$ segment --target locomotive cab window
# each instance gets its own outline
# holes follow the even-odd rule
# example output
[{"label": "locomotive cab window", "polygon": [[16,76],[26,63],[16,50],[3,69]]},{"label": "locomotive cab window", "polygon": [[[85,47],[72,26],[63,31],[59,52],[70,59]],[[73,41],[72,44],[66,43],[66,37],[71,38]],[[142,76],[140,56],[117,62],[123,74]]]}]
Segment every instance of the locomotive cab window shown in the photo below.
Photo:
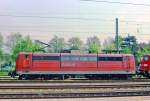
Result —
[{"label": "locomotive cab window", "polygon": [[27,55],[26,53],[25,58],[28,59],[29,57],[28,53]]},{"label": "locomotive cab window", "polygon": [[146,54],[143,58],[144,61],[148,61],[148,56]]},{"label": "locomotive cab window", "polygon": [[25,57],[26,61],[29,61],[29,54],[25,54]]}]

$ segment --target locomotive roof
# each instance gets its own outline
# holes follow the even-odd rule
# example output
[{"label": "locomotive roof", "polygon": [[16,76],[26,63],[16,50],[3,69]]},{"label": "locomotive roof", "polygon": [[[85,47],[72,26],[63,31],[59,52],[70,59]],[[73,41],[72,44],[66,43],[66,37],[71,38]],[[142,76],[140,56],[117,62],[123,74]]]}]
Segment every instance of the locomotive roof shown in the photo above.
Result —
[{"label": "locomotive roof", "polygon": [[[61,53],[61,55],[88,55],[89,56],[93,55],[96,56],[94,55],[103,56],[134,56],[131,54],[94,54],[80,53]],[[60,56],[60,53],[48,53],[34,52],[36,53],[28,52],[21,52],[18,54],[30,54],[38,56],[45,55],[43,56],[51,55]]]}]

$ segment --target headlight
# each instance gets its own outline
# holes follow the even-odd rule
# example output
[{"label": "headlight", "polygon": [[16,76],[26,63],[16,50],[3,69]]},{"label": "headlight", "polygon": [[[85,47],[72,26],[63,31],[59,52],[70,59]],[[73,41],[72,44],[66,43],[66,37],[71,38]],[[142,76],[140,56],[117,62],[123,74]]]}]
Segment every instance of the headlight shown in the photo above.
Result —
[{"label": "headlight", "polygon": [[144,64],[144,67],[147,67],[148,65],[149,64]]}]

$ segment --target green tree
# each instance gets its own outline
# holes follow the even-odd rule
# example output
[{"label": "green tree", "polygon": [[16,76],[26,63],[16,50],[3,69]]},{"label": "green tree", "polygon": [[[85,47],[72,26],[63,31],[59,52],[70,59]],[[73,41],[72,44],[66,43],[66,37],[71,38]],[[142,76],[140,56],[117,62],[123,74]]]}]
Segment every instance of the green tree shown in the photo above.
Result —
[{"label": "green tree", "polygon": [[136,55],[138,50],[138,44],[136,40],[136,37],[134,36],[128,36],[124,38],[124,44],[125,46],[121,49],[125,50],[124,49],[128,48],[129,51],[128,52],[133,54]]},{"label": "green tree", "polygon": [[140,55],[139,46],[138,44],[135,36],[129,36],[129,35],[122,40],[124,40],[122,49],[123,53],[126,53],[133,54],[136,60],[136,63],[140,62],[139,61],[140,56],[139,58]]},{"label": "green tree", "polygon": [[103,45],[103,49],[106,50],[115,50],[116,49],[115,46],[115,41],[112,37],[108,37],[108,38],[104,40]]},{"label": "green tree", "polygon": [[139,43],[138,46],[139,47],[138,52],[138,61],[140,61],[140,58],[144,56],[145,55],[150,54],[150,42],[148,43]]},{"label": "green tree", "polygon": [[[119,50],[123,42],[124,38],[122,36],[118,36],[118,40],[119,44],[118,43],[119,46]],[[116,47],[117,43],[115,42],[118,42],[114,40],[115,48],[116,49],[117,49],[117,45]]]},{"label": "green tree", "polygon": [[73,37],[68,40],[68,44],[71,50],[77,50],[81,49],[81,47],[83,43],[80,38],[76,37]]},{"label": "green tree", "polygon": [[3,42],[3,37],[1,33],[0,34],[0,48],[2,48],[4,43]]},{"label": "green tree", "polygon": [[8,36],[7,37],[6,44],[5,44],[8,50],[11,52],[16,45],[17,41],[21,40],[22,39],[22,35],[18,32],[19,33],[12,33]]},{"label": "green tree", "polygon": [[4,58],[4,55],[2,50],[0,50],[0,60],[1,62]]},{"label": "green tree", "polygon": [[100,51],[101,44],[99,38],[96,36],[92,37],[90,37],[88,38],[86,43],[88,47],[88,51],[91,53],[99,53]]},{"label": "green tree", "polygon": [[15,60],[19,52],[34,52],[39,51],[40,47],[40,46],[32,41],[29,36],[26,37],[21,39],[16,42],[15,46],[12,51],[12,56],[11,54],[12,58],[11,56],[12,60],[12,61],[16,61]]},{"label": "green tree", "polygon": [[54,36],[50,41],[49,43],[50,47],[49,51],[50,50],[52,52],[57,52],[55,53],[59,52],[58,53],[62,51],[63,50],[65,46],[65,42],[64,38],[58,37],[59,36]]},{"label": "green tree", "polygon": [[0,60],[3,60],[4,58],[3,54],[4,56],[3,52],[2,47],[3,49],[3,43],[4,45],[3,41],[3,37],[1,33],[0,34]]},{"label": "green tree", "polygon": [[128,47],[124,47],[122,50],[123,53],[127,54],[131,54],[132,52],[130,48]]}]

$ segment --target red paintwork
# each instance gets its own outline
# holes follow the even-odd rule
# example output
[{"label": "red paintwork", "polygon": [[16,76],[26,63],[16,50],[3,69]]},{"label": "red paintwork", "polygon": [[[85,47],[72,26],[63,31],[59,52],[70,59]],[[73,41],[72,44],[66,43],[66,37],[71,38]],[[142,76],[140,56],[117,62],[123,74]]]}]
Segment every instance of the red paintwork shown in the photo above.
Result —
[{"label": "red paintwork", "polygon": [[135,65],[134,56],[133,55],[125,54],[100,54],[97,56],[108,56],[112,57],[110,56],[115,57],[119,57],[117,56],[123,57],[123,61],[99,61],[98,63],[98,67],[100,71],[124,71],[135,72]]},{"label": "red paintwork", "polygon": [[29,55],[29,60],[25,60],[25,56],[24,53],[20,53],[17,57],[16,62],[16,70],[27,71],[29,69],[30,71],[30,64],[32,63],[31,59],[32,61],[32,55]]},{"label": "red paintwork", "polygon": [[148,59],[146,62],[142,57],[140,64],[140,71],[144,73],[145,71],[149,72],[150,70],[150,55],[145,55],[149,58]]},{"label": "red paintwork", "polygon": [[[24,71],[22,72],[29,71],[84,71],[109,71],[127,71],[133,73],[135,72],[135,64],[134,57],[133,55],[125,54],[75,54],[73,55],[88,56],[106,56],[119,57],[117,56],[123,57],[123,61],[92,61],[88,62],[84,61],[61,61],[63,62],[57,61],[32,61],[32,56],[51,56],[70,55],[70,53],[36,53],[20,53],[17,58],[16,61],[16,71]],[[28,54],[29,56],[29,60],[27,61],[25,57],[25,54]]]}]

